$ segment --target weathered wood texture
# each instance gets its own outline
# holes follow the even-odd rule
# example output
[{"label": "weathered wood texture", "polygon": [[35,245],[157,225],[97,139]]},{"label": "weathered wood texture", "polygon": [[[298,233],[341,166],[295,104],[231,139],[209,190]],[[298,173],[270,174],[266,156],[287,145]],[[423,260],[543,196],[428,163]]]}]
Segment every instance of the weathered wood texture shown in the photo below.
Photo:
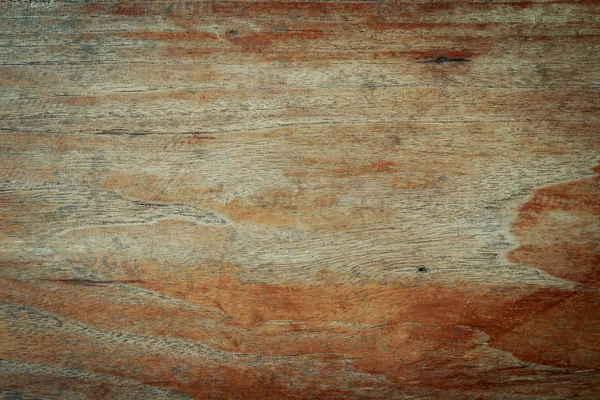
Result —
[{"label": "weathered wood texture", "polygon": [[484,2],[429,2],[47,1],[0,1],[0,297],[0,386],[5,399],[320,398],[345,399],[600,399],[600,94],[600,2],[592,1]]}]

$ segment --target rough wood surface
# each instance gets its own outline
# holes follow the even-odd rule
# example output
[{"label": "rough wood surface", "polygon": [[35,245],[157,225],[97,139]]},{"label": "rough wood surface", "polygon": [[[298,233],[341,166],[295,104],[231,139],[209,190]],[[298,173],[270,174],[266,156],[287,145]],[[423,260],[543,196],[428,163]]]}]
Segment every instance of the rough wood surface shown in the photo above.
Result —
[{"label": "rough wood surface", "polygon": [[596,1],[468,2],[106,1],[1,1],[0,6],[0,393],[5,399],[159,399],[180,398],[317,399],[600,399],[600,67],[600,3]]}]

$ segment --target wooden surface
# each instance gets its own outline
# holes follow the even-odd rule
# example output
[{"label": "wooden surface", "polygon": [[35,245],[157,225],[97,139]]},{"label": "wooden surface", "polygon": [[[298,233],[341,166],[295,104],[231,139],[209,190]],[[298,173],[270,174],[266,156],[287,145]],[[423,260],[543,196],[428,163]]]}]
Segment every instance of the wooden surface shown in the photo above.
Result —
[{"label": "wooden surface", "polygon": [[0,1],[0,392],[4,399],[232,399],[600,399],[600,1],[474,2],[366,2],[130,1]]}]

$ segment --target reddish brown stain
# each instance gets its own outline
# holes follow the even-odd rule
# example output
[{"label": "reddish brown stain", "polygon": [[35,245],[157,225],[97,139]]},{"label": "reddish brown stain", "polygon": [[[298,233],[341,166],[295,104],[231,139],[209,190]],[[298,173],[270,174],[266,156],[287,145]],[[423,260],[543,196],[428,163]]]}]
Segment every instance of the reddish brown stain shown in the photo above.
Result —
[{"label": "reddish brown stain", "polygon": [[[554,296],[547,308],[536,313],[528,320],[516,325],[511,329],[491,339],[490,345],[509,352],[520,359],[525,361],[567,368],[588,369],[600,369],[600,343],[596,338],[600,337],[600,315],[597,311],[600,307],[600,295],[594,291],[573,292],[569,294],[565,293],[561,296]],[[538,301],[538,299],[530,299],[529,301]]]},{"label": "reddish brown stain", "polygon": [[106,5],[99,3],[88,3],[83,6],[83,11],[85,14],[92,15],[98,14],[103,11],[105,10]]},{"label": "reddish brown stain", "polygon": [[537,245],[533,244],[521,246],[510,253],[510,260],[516,263],[520,263],[537,268],[561,278],[597,287],[600,286],[600,252],[597,245],[593,244],[587,244],[583,245],[575,243],[558,243],[546,245],[541,244]]},{"label": "reddish brown stain", "polygon": [[[600,320],[593,313],[600,301],[596,294],[578,294],[574,291],[543,289],[528,286],[474,287],[470,285],[446,287],[435,284],[405,286],[397,284],[330,285],[326,284],[310,286],[250,284],[239,281],[229,275],[211,275],[197,274],[183,281],[161,276],[161,265],[144,264],[141,279],[127,283],[195,304],[201,309],[216,308],[222,311],[196,315],[192,310],[149,303],[140,305],[112,304],[109,299],[119,298],[118,288],[109,285],[77,286],[57,280],[45,282],[46,288],[12,279],[2,279],[4,299],[16,304],[39,308],[106,329],[115,330],[115,317],[119,322],[118,331],[199,341],[221,350],[264,357],[281,356],[310,356],[322,361],[330,357],[352,360],[350,368],[364,373],[382,375],[393,385],[417,385],[422,388],[444,388],[450,390],[484,390],[497,384],[473,384],[473,378],[481,375],[483,367],[468,367],[461,364],[483,365],[495,362],[482,346],[487,341],[489,345],[511,353],[523,360],[572,368],[598,368],[600,359],[598,345],[586,339],[597,332]],[[270,393],[282,397],[294,392],[281,377],[265,378],[272,375],[263,367],[240,366],[233,368],[219,365],[212,361],[203,363],[203,372],[193,378],[170,369],[179,362],[164,355],[152,360],[141,354],[132,359],[121,357],[106,349],[98,353],[99,343],[87,343],[74,337],[60,339],[58,343],[80,343],[76,345],[56,345],[61,358],[90,356],[94,358],[97,372],[110,373],[177,390],[197,398],[206,395],[206,390],[255,394]],[[30,361],[42,362],[57,361],[56,352],[36,351]],[[142,378],[126,370],[126,365],[151,365]],[[547,349],[554,342],[565,343],[571,352]],[[538,373],[530,369],[507,373],[506,377]],[[316,364],[317,371],[324,375],[331,366]],[[298,376],[298,371],[292,367],[288,372],[289,376]],[[553,327],[558,319],[562,327]],[[186,363],[188,371],[196,369]],[[423,370],[414,365],[429,366]],[[214,386],[221,381],[225,386]]]},{"label": "reddish brown stain", "polygon": [[135,3],[131,4],[125,3],[121,3],[114,6],[111,10],[111,14],[115,15],[131,17],[137,17],[146,15],[148,13],[145,8]]},{"label": "reddish brown stain", "polygon": [[[533,194],[529,200],[519,207],[517,219],[513,225],[512,231],[521,246],[509,252],[509,261],[534,267],[556,276],[586,285],[600,287],[600,235],[597,230],[600,220],[600,176],[595,176],[577,181],[562,183],[538,189]],[[598,167],[594,167],[593,171],[598,172]]]},{"label": "reddish brown stain", "polygon": [[[518,208],[518,215],[512,230],[520,246],[509,253],[509,261],[531,266],[558,277],[589,286],[600,287],[600,236],[597,231],[600,221],[600,177],[595,176],[576,181],[557,184],[535,190],[530,199]],[[492,340],[491,344],[511,352],[516,356],[527,361],[570,368],[598,368],[600,364],[600,343],[595,338],[600,337],[600,315],[597,311],[600,307],[600,295],[594,290],[583,289],[579,292],[573,291],[565,297],[556,297],[556,301],[548,309],[542,310],[531,319],[518,325]],[[596,166],[592,170],[598,173],[600,167]]]},{"label": "reddish brown stain", "polygon": [[335,14],[344,13],[355,14],[365,10],[365,6],[358,3],[324,3],[302,2],[287,2],[276,1],[272,2],[254,2],[243,4],[235,2],[218,2],[213,5],[212,12],[218,15],[239,15],[243,13],[248,16],[280,15],[283,14],[288,16],[292,15],[295,17],[326,17]]},{"label": "reddish brown stain", "polygon": [[[399,4],[384,2],[317,2],[297,1],[291,2],[283,1],[242,3],[229,1],[214,2],[212,10],[215,15],[241,15],[249,17],[271,16],[271,17],[283,15],[287,17],[323,19],[333,18],[354,19],[371,19],[374,14],[381,18],[404,17],[409,17],[413,18],[434,13],[447,12],[456,9],[460,10],[460,6],[452,3],[425,3]],[[485,4],[484,8],[490,8]]]},{"label": "reddish brown stain", "polygon": [[[102,311],[102,301],[94,296],[115,295],[119,288],[110,284],[125,284],[146,288],[207,307],[221,309],[229,318],[225,320],[229,325],[262,330],[268,321],[298,321],[307,326],[328,324],[334,322],[372,325],[405,323],[464,326],[481,329],[494,336],[514,328],[573,294],[571,291],[549,290],[537,290],[528,287],[494,288],[484,288],[474,291],[458,288],[446,288],[436,284],[404,286],[396,284],[328,285],[324,284],[308,286],[250,284],[238,281],[229,275],[209,275],[198,273],[185,280],[174,280],[162,271],[160,266],[147,263],[138,267],[140,279],[124,279],[119,276],[104,280],[102,285],[77,285],[71,280],[44,278],[45,285],[56,285],[53,296],[41,296],[49,307],[54,303],[60,308],[51,310],[72,313],[76,319],[103,321],[99,315],[125,312],[127,306],[120,306]],[[42,305],[33,294],[49,294],[54,290],[12,279],[3,279],[3,284],[12,288],[3,298],[36,306]],[[89,303],[85,310],[78,307],[69,310],[69,297],[79,298],[78,305]],[[156,319],[155,309],[148,308],[149,318]],[[94,316],[85,313],[91,308],[101,313]],[[282,350],[287,353],[296,350],[282,346]],[[144,309],[133,307],[139,311],[138,316],[144,316]],[[347,330],[340,327],[333,330]]]}]

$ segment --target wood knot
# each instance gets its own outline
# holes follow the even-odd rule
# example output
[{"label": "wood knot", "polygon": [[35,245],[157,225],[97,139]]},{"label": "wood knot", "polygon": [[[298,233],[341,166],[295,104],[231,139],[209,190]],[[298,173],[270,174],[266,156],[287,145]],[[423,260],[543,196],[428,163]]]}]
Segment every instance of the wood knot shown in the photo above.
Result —
[{"label": "wood knot", "polygon": [[465,62],[470,62],[471,60],[466,58],[460,57],[450,57],[442,56],[440,57],[439,57],[423,61],[423,62],[427,63],[446,64],[452,62],[456,62],[460,63]]},{"label": "wood knot", "polygon": [[225,35],[228,40],[232,40],[237,38],[241,36],[241,33],[237,30],[233,29],[229,29],[231,30],[226,31]]}]

